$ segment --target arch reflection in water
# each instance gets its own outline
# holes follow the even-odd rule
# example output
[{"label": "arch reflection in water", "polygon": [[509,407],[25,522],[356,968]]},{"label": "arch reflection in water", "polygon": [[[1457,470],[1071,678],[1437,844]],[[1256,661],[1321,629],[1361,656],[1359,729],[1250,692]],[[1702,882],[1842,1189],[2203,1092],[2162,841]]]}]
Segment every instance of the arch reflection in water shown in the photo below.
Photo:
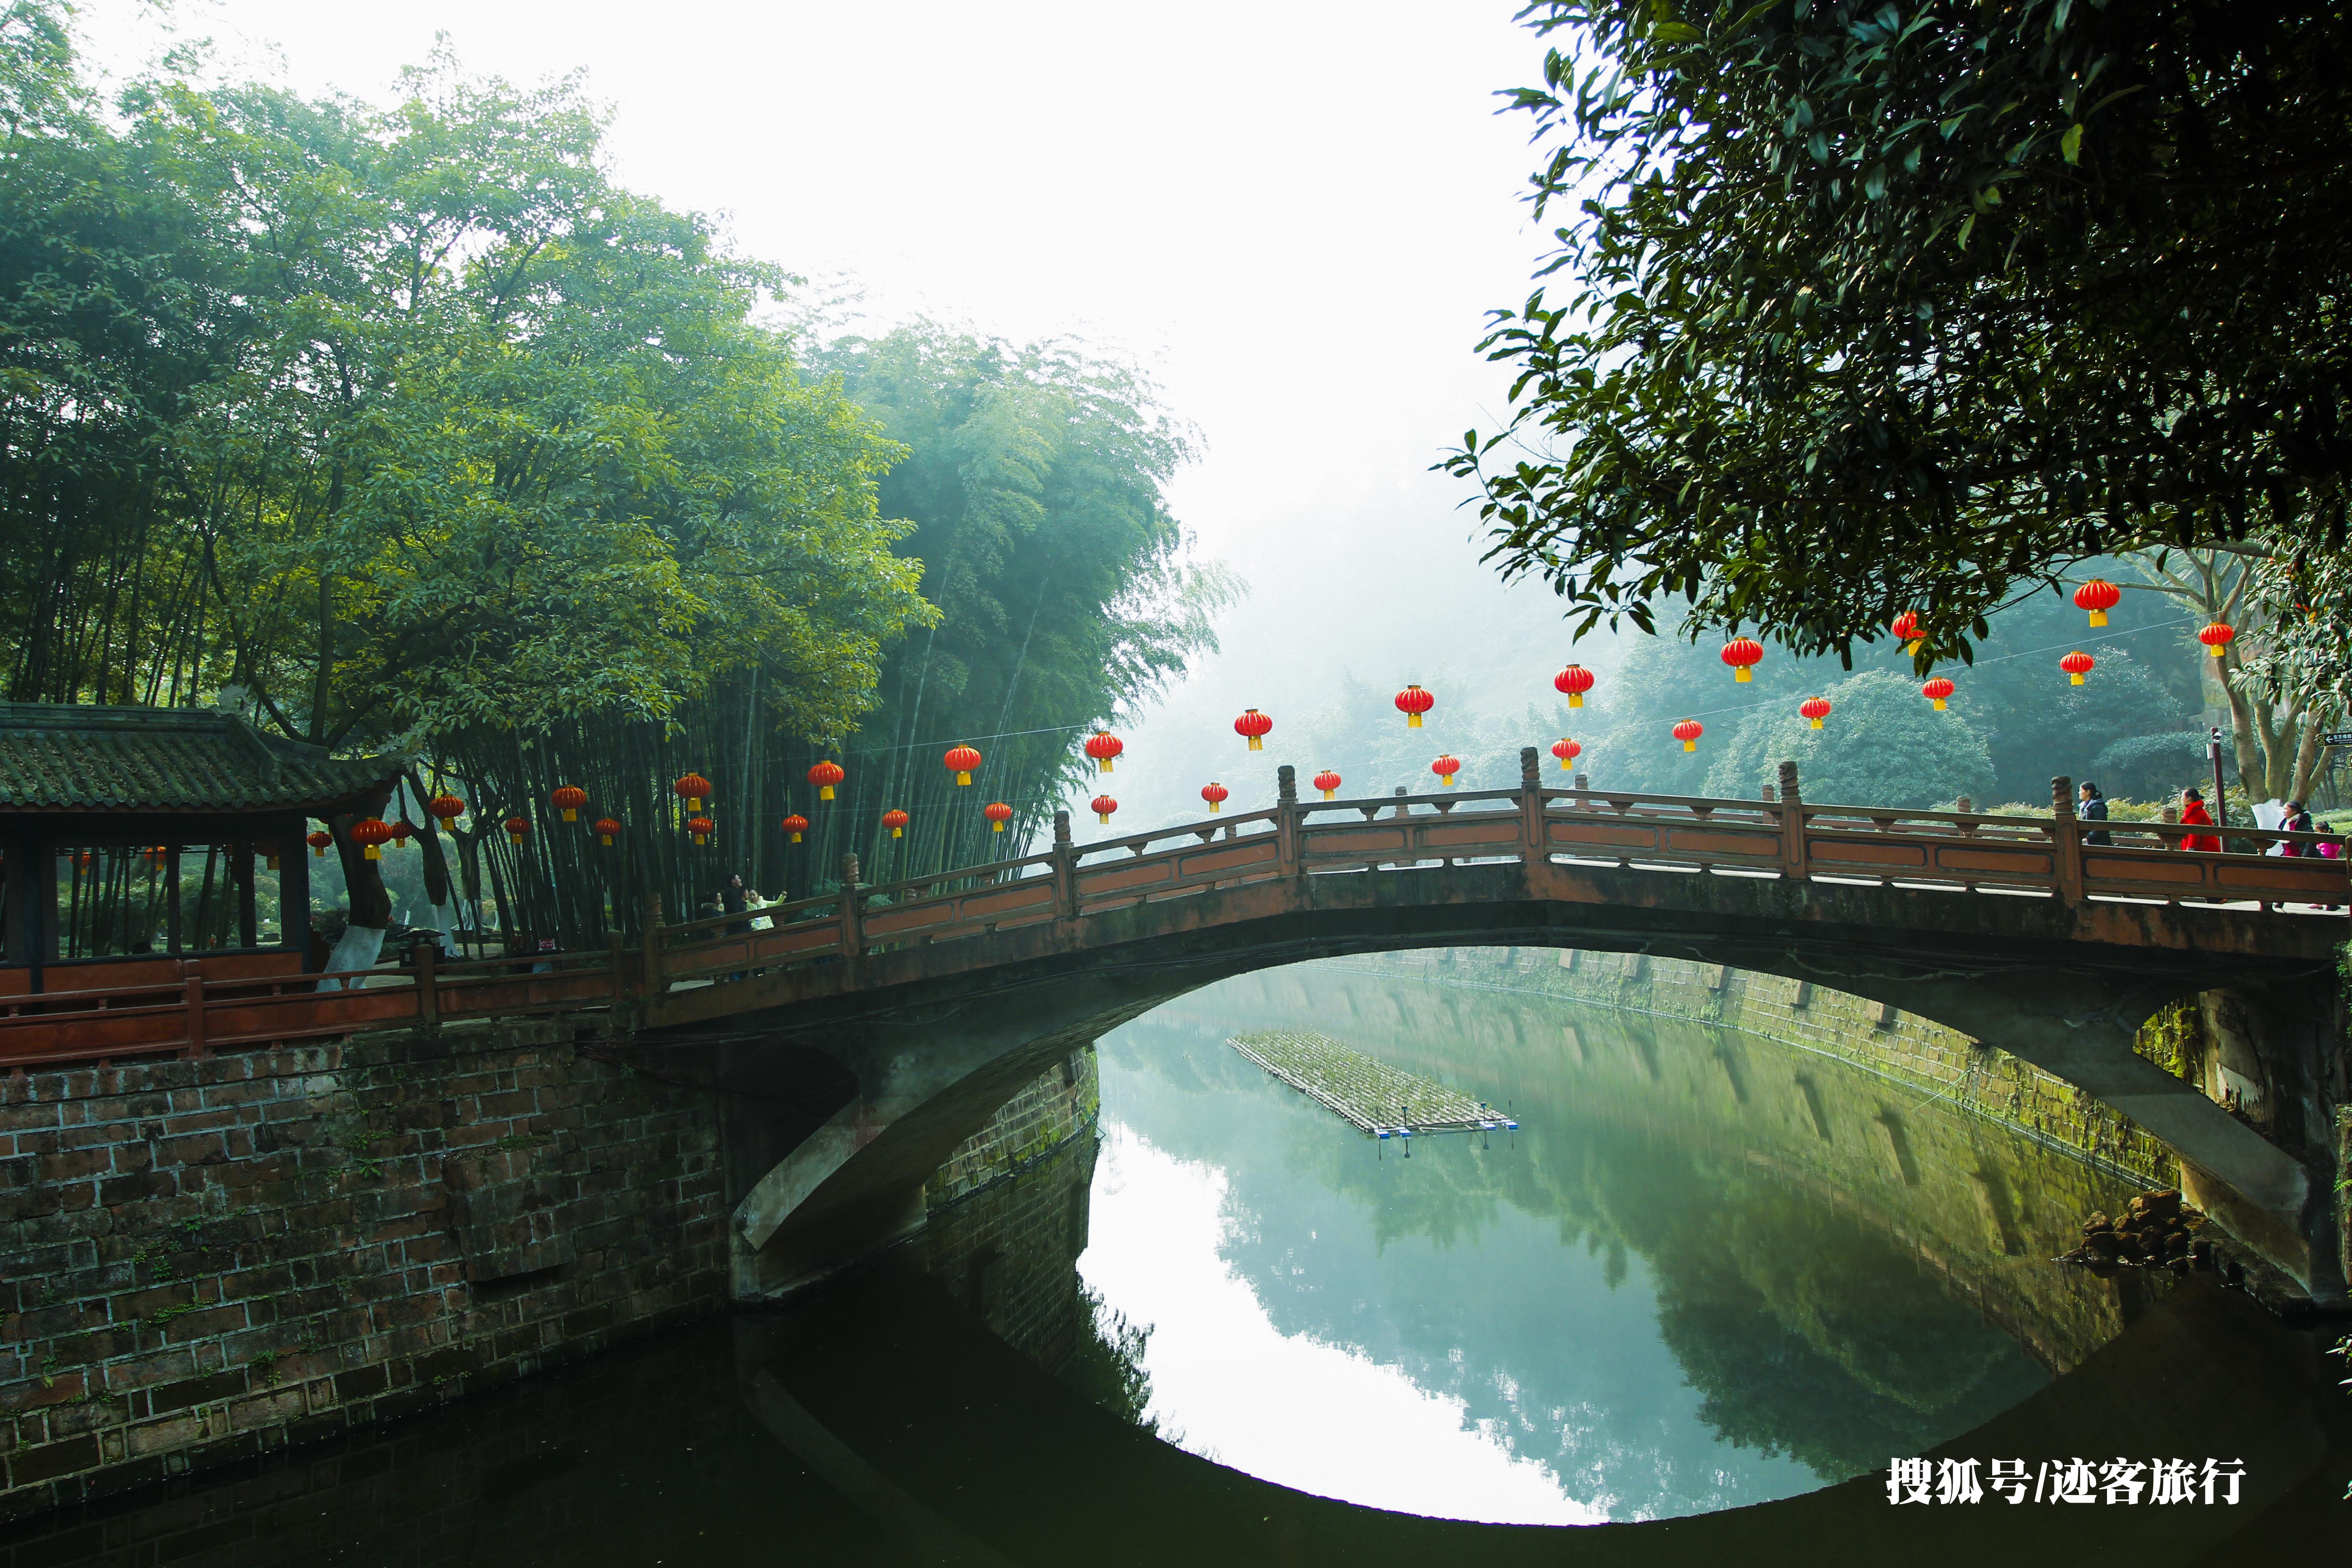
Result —
[{"label": "arch reflection in water", "polygon": [[[1097,1175],[1097,1228],[1082,1268],[1113,1307],[1155,1330],[1146,1354],[1159,1421],[1189,1447],[1268,1479],[1362,1503],[1454,1517],[1543,1521],[1690,1514],[1787,1496],[1867,1472],[1990,1420],[2112,1337],[2135,1306],[2129,1280],[2112,1284],[2050,1266],[2080,1215],[2127,1198],[2127,1184],[2020,1135],[1837,1061],[1702,1026],[1311,965],[1212,986],[1128,1026],[1102,1041],[1104,1110],[1113,1153]],[[1518,1110],[1515,1141],[1421,1140],[1412,1161],[1378,1160],[1367,1140],[1225,1047],[1227,1035],[1264,1027],[1316,1027],[1395,1065]],[[1206,1183],[1220,1205],[1213,1260],[1174,1261]],[[1374,1416],[1382,1378],[1423,1400]],[[1549,1481],[1542,1497],[1518,1484],[1531,1464]],[[1335,1383],[1334,1357],[1360,1370]]]}]

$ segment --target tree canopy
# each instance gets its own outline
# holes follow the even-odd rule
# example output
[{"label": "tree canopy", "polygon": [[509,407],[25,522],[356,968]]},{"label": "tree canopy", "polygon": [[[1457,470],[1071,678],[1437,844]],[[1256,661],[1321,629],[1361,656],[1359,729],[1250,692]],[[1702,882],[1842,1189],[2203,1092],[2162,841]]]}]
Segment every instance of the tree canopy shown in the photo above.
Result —
[{"label": "tree canopy", "polygon": [[[1554,151],[1532,181],[1536,207],[1574,206],[1545,273],[1561,279],[1496,318],[1486,352],[1517,368],[1514,416],[1502,432],[1470,433],[1444,467],[1475,482],[1503,569],[1547,576],[1583,630],[1622,614],[1647,629],[1666,595],[1685,597],[1693,626],[1754,626],[1801,650],[1848,653],[1903,608],[1918,611],[1929,635],[1921,660],[1969,656],[1990,610],[2087,557],[2156,542],[2248,550],[2312,581],[2344,546],[2352,413],[2341,294],[2352,271],[2352,197],[2343,178],[2352,130],[2352,17],[2308,0],[1967,0],[1925,6],[1832,0],[1710,4],[1645,0],[1536,0],[1520,15],[1549,38],[1544,85],[1511,95]],[[2312,650],[2343,672],[2344,626],[2332,607]]]}]

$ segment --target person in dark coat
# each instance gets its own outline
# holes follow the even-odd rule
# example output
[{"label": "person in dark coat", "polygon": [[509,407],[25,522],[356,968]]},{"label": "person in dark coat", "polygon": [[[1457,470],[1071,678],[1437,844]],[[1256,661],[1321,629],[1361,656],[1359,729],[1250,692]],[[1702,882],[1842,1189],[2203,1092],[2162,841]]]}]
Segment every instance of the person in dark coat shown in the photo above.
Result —
[{"label": "person in dark coat", "polygon": [[[2297,800],[2289,802],[2280,825],[2282,829],[2294,832],[2314,832],[2313,820],[2304,802]],[[2310,844],[2292,841],[2281,841],[2277,853],[2283,857],[2305,858],[2314,856],[2316,847]]]},{"label": "person in dark coat", "polygon": [[[730,914],[742,914],[749,907],[749,893],[741,873],[738,872],[730,875],[717,891],[722,912]],[[729,934],[740,934],[751,931],[750,922],[730,922],[725,929]]]},{"label": "person in dark coat", "polygon": [[[2084,821],[2103,823],[2109,819],[2108,804],[2095,783],[2086,781],[2080,785],[2080,799],[2077,809],[2077,817]],[[2110,833],[2103,829],[2095,829],[2085,835],[2084,842],[2087,845],[2106,846],[2112,843]]]}]

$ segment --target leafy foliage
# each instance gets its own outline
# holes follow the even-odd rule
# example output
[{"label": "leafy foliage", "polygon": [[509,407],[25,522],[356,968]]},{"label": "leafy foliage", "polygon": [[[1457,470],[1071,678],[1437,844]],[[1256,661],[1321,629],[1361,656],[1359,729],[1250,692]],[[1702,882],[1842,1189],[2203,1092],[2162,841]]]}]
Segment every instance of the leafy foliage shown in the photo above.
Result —
[{"label": "leafy foliage", "polygon": [[1708,5],[1652,0],[1535,0],[1521,14],[1554,47],[1540,87],[1513,95],[1557,150],[1533,180],[1536,205],[1575,204],[1547,271],[1573,280],[1497,316],[1486,350],[1519,368],[1510,428],[1465,444],[1444,466],[1478,483],[1503,569],[1547,576],[1584,628],[1622,614],[1647,629],[1665,595],[1685,596],[1693,626],[1755,624],[1799,650],[1845,654],[1915,606],[1930,634],[1921,661],[1969,656],[1990,610],[2077,560],[2148,542],[2238,542],[2259,531],[2285,570],[2342,547],[2352,410],[2339,312],[2352,217],[2344,185],[2352,18],[2307,0],[1973,0],[1915,6],[1826,0]]}]

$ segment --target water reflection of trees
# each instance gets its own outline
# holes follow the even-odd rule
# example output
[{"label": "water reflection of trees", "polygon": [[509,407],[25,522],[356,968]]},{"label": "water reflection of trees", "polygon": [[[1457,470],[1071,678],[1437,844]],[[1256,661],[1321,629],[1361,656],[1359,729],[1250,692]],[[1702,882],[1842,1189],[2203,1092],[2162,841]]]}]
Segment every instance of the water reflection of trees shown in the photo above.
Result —
[{"label": "water reflection of trees", "polygon": [[1080,1281],[1076,1287],[1080,1310],[1087,1315],[1087,1326],[1079,1336],[1075,1352],[1057,1373],[1064,1383],[1118,1416],[1148,1432],[1158,1432],[1158,1422],[1148,1414],[1151,1394],[1150,1375],[1143,1363],[1151,1328],[1132,1324],[1124,1314],[1108,1304],[1098,1291]]},{"label": "water reflection of trees", "polygon": [[[1658,1329],[1710,1428],[1731,1445],[1795,1460],[1826,1480],[1845,1478],[1981,1423],[2047,1382],[2047,1373],[1980,1312],[1979,1300],[2000,1296],[2004,1321],[2034,1312],[2033,1288],[2012,1289],[2036,1264],[1977,1234],[1937,1234],[1978,1201],[1948,1166],[1964,1152],[2023,1192],[2042,1186],[2061,1156],[1934,1105],[1920,1107],[1900,1173],[1860,1134],[1836,1145],[1817,1137],[1811,1118],[1782,1126],[1748,1083],[1767,1066],[1787,1078],[1782,1048],[1598,1012],[1583,1014],[1585,1040],[1528,1023],[1519,1001],[1411,984],[1378,997],[1331,994],[1370,977],[1329,976],[1311,986],[1270,976],[1249,982],[1244,1010],[1258,1027],[1297,1020],[1476,1094],[1517,1098],[1522,1144],[1477,1156],[1425,1139],[1408,1182],[1395,1179],[1353,1138],[1294,1136],[1218,1142],[1236,1194],[1286,1194],[1241,1215],[1227,1253],[1282,1328],[1404,1363],[1428,1386],[1453,1386],[1475,1419],[1496,1418],[1515,1431],[1572,1413],[1578,1397],[1555,1355],[1515,1353],[1501,1341],[1460,1349],[1512,1356],[1473,1373],[1447,1363],[1455,1345],[1371,1344],[1339,1299],[1345,1288],[1316,1289],[1298,1267],[1314,1237],[1318,1185],[1369,1215],[1381,1252],[1410,1237],[1444,1253],[1462,1249],[1517,1213],[1600,1255],[1606,1286],[1616,1289],[1639,1258],[1658,1301]],[[1255,1070],[1223,1047],[1221,1021],[1197,999],[1163,1018],[1149,1048],[1119,1050],[1123,1060],[1192,1085],[1250,1090]],[[1826,1068],[1813,1076],[1841,1127],[1867,1131],[1883,1122],[1872,1080]],[[1945,1152],[1922,1193],[1914,1147]],[[1662,1453],[1659,1485],[1668,1493],[1688,1483]],[[1573,1337],[1587,1325],[1552,1322],[1534,1331]],[[2079,1342],[2082,1321],[2048,1337]],[[1390,1273],[1382,1289],[1420,1289]]]}]

